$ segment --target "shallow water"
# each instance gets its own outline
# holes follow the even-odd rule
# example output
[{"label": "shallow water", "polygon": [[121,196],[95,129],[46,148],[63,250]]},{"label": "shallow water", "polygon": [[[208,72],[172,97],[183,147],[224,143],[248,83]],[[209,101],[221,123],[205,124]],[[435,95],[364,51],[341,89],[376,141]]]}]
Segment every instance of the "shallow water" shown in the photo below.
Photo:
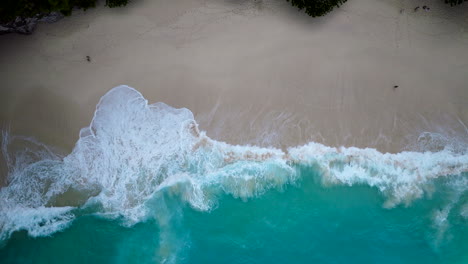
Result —
[{"label": "shallow water", "polygon": [[[260,197],[245,201],[224,195],[220,200],[217,208],[210,212],[201,212],[180,203],[180,198],[165,192],[163,201],[167,204],[167,223],[163,225],[152,219],[137,224],[131,227],[124,227],[119,219],[111,220],[96,216],[87,215],[78,217],[70,227],[49,237],[31,238],[24,232],[15,233],[0,252],[3,263],[163,263],[165,259],[180,263],[308,263],[312,262],[333,263],[466,263],[468,256],[466,220],[458,214],[463,201],[458,202],[446,220],[450,226],[446,229],[434,225],[434,214],[448,202],[442,190],[431,198],[418,201],[408,208],[400,207],[389,210],[381,207],[383,200],[376,190],[365,186],[326,188],[314,181],[312,172],[296,186],[286,188],[282,191],[273,190]],[[443,188],[443,181],[436,184]]]},{"label": "shallow water", "polygon": [[8,186],[0,189],[0,230],[2,263],[285,263],[468,263],[468,147],[449,143],[435,152],[407,152],[384,154],[373,149],[333,148],[312,142],[286,151],[250,146],[235,146],[213,140],[198,130],[193,114],[188,109],[176,109],[161,103],[149,105],[142,95],[130,87],[118,86],[101,98],[91,125],[80,132],[80,138],[71,154],[62,157],[46,146],[30,138],[3,133],[2,149],[8,169]]}]

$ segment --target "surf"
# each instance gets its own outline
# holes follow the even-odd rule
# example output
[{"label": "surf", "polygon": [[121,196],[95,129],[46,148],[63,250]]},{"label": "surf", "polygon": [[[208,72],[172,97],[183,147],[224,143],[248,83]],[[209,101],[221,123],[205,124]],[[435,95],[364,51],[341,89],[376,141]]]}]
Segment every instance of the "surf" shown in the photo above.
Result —
[{"label": "surf", "polygon": [[162,103],[150,104],[136,89],[126,86],[118,86],[106,93],[99,102],[90,125],[82,129],[73,151],[65,156],[56,153],[49,147],[31,138],[12,135],[4,130],[2,136],[2,154],[8,170],[7,185],[0,189],[0,240],[7,241],[15,231],[26,231],[30,237],[47,236],[69,228],[76,219],[85,215],[98,215],[107,219],[121,219],[121,225],[129,227],[153,219],[163,223],[167,216],[161,203],[165,201],[162,197],[170,193],[182,204],[187,204],[196,211],[210,212],[219,208],[219,200],[227,195],[236,199],[247,201],[261,197],[271,190],[283,190],[289,186],[299,186],[313,171],[322,186],[367,186],[378,190],[384,199],[382,206],[388,208],[411,205],[414,201],[425,198],[430,199],[432,194],[437,191],[437,181],[448,182],[444,186],[450,189],[451,200],[435,213],[433,224],[442,226],[446,223],[447,215],[454,212],[466,220],[468,204],[459,198],[466,194],[468,186],[468,148],[464,146],[453,147],[449,145],[437,151],[388,153],[382,153],[372,148],[367,149],[325,146],[314,142],[285,150],[252,146],[233,145],[211,139],[199,129],[192,112],[186,108],[177,109]]}]

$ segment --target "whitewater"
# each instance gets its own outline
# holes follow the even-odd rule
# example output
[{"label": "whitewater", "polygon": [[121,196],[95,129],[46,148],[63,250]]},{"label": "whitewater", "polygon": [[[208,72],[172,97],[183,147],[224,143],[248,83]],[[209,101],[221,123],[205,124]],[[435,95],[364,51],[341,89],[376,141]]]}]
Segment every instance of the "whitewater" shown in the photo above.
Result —
[{"label": "whitewater", "polygon": [[[330,216],[347,217],[321,206],[352,202],[356,198],[362,206],[372,200],[375,215],[363,217],[362,222],[380,219],[378,212],[388,215],[389,219],[407,219],[412,214],[425,219],[419,226],[430,251],[439,256],[446,254],[444,247],[457,248],[447,262],[462,263],[468,258],[463,251],[468,243],[466,232],[468,217],[468,146],[455,142],[440,145],[437,135],[423,134],[421,140],[434,139],[432,144],[439,144],[436,150],[383,153],[371,148],[331,147],[313,142],[284,150],[246,145],[232,145],[212,139],[199,129],[192,112],[185,108],[177,109],[162,103],[150,104],[136,89],[126,86],[118,86],[106,93],[99,102],[90,125],[82,129],[73,151],[67,155],[62,155],[32,138],[10,134],[7,130],[3,130],[1,146],[2,155],[8,171],[7,185],[0,189],[0,255],[11,260],[15,234],[25,233],[31,244],[37,239],[52,239],[59,234],[65,235],[85,221],[102,221],[119,230],[140,230],[139,234],[151,233],[156,238],[149,262],[166,263],[201,263],[212,260],[191,255],[197,247],[202,251],[203,245],[216,242],[197,243],[196,226],[213,220],[212,227],[228,218],[234,219],[248,211],[237,223],[246,222],[250,214],[254,218],[258,208],[293,210],[283,216],[285,223],[279,224],[289,232],[321,233],[316,230],[287,228],[295,207],[302,208],[297,219],[308,216],[310,226],[322,215],[326,222],[318,222],[314,225],[326,229],[341,221]],[[312,194],[327,192],[340,198],[330,200],[326,193],[322,200],[295,200],[289,196],[298,191]],[[268,240],[268,232],[260,231],[280,216],[268,220],[268,212],[264,212],[262,225],[256,232],[264,234],[254,241]],[[225,259],[224,262],[241,263],[262,263],[264,255],[246,257],[241,260]],[[280,247],[286,247],[298,239],[285,237]],[[250,247],[252,243],[240,244],[236,242],[232,248]],[[325,263],[341,262],[327,253],[330,261],[317,261]],[[187,224],[191,219],[198,219],[195,224]],[[248,209],[256,203],[260,203],[256,209]],[[229,246],[218,251],[231,251]],[[401,263],[412,262],[402,257]],[[400,210],[414,210],[411,214]],[[311,214],[318,217],[311,221]]]}]

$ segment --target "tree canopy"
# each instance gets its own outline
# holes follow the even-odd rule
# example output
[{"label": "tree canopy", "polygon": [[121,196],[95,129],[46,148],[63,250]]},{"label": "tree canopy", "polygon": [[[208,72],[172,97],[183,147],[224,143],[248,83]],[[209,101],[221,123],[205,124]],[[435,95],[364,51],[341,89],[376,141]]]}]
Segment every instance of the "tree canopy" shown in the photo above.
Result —
[{"label": "tree canopy", "polygon": [[[32,17],[38,14],[46,14],[52,12],[60,12],[65,15],[71,15],[73,8],[87,9],[95,6],[97,1],[98,0],[0,0],[0,23],[8,22],[13,20],[17,17]],[[286,0],[301,10],[305,10],[306,13],[312,17],[321,16],[333,10],[333,8],[338,7],[346,2],[348,0]],[[128,0],[106,0],[106,6],[113,7],[123,6],[127,4]],[[461,4],[467,0],[443,0],[444,2],[453,6]]]},{"label": "tree canopy", "polygon": [[[322,16],[333,10],[333,8],[338,7],[346,2],[348,0],[285,0],[292,3],[292,5],[297,7],[301,10],[304,9],[307,14],[313,17]],[[461,4],[464,2],[468,1],[468,0],[442,0],[446,3],[452,6]]]},{"label": "tree canopy", "polygon": [[304,9],[307,14],[313,17],[320,16],[321,16],[331,11],[334,7],[338,7],[342,4],[346,2],[348,0],[286,0],[289,2],[294,6],[298,7],[300,10]]},{"label": "tree canopy", "polygon": [[452,5],[452,6],[455,5],[461,4],[463,2],[468,1],[468,0],[445,0],[445,3]]},{"label": "tree canopy", "polygon": [[[73,8],[87,9],[95,6],[97,1],[98,0],[0,0],[0,22],[8,22],[13,20],[17,17],[32,17],[38,14],[46,14],[52,12],[60,12],[65,15],[71,15]],[[106,6],[113,7],[122,6],[127,4],[128,0],[106,0]]]}]

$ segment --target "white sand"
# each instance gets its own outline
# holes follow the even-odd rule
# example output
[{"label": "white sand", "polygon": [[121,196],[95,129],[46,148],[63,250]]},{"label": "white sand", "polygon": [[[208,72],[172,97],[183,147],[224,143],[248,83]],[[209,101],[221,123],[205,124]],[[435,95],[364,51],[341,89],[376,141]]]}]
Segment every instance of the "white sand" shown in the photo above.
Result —
[{"label": "white sand", "polygon": [[[141,91],[150,102],[162,101],[176,107],[187,107],[194,112],[201,128],[212,138],[232,143],[282,147],[303,144],[312,140],[330,145],[374,147],[384,151],[398,151],[415,142],[418,135],[425,131],[435,132],[464,141],[468,136],[468,3],[455,9],[443,4],[441,0],[352,0],[325,17],[312,19],[282,0],[203,0],[134,0],[128,7],[117,9],[97,8],[75,14],[56,23],[40,25],[32,36],[10,35],[0,36],[0,90],[0,123],[9,125],[12,133],[33,136],[46,143],[70,150],[78,136],[79,129],[89,124],[99,98],[109,89],[120,84],[127,84]],[[432,10],[413,12],[415,5],[429,5]],[[85,56],[90,56],[92,61],[87,63]]]}]

